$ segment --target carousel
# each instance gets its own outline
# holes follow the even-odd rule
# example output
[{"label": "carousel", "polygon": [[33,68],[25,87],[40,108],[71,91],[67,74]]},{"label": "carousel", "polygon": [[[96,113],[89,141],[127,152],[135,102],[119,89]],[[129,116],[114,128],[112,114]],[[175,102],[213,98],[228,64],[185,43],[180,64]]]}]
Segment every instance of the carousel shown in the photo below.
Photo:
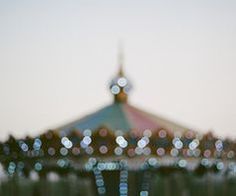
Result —
[{"label": "carousel", "polygon": [[114,99],[112,103],[93,113],[57,128],[47,131],[36,137],[27,137],[20,139],[16,139],[11,134],[8,140],[0,143],[0,161],[1,165],[0,194],[5,196],[12,195],[36,196],[47,195],[89,195],[117,195],[121,196],[134,195],[146,196],[153,195],[169,196],[174,195],[188,196],[201,195],[236,195],[236,163],[235,159],[236,145],[235,140],[217,138],[211,133],[202,134],[171,121],[150,113],[130,104],[128,95],[133,86],[125,75],[121,66],[118,73],[111,82],[109,87]]}]

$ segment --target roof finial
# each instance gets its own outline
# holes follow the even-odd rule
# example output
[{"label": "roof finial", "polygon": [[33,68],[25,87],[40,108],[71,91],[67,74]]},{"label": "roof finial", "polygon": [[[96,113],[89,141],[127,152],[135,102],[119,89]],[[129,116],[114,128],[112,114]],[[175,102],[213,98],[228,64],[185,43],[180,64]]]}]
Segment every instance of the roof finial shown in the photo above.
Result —
[{"label": "roof finial", "polygon": [[123,62],[124,60],[122,43],[120,41],[119,43],[118,52],[118,56],[119,70],[118,74],[112,81],[110,85],[110,90],[111,92],[114,96],[114,101],[117,103],[126,103],[128,99],[128,95],[131,88],[132,87],[129,81],[124,74],[123,69]]},{"label": "roof finial", "polygon": [[123,47],[123,43],[120,39],[118,47],[118,57],[119,71],[119,76],[124,76],[123,68],[124,64],[124,58]]}]

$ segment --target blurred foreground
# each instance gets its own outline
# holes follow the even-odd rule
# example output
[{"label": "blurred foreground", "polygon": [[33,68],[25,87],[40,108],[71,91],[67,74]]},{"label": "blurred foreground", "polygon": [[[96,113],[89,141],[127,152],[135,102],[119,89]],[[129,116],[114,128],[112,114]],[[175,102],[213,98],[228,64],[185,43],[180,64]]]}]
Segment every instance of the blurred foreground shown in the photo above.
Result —
[{"label": "blurred foreground", "polygon": [[79,196],[110,195],[114,196],[122,195],[126,195],[128,189],[128,195],[137,195],[144,196],[151,195],[173,196],[171,195],[180,196],[226,196],[233,196],[236,192],[236,178],[231,178],[217,174],[212,174],[208,173],[202,176],[197,176],[196,174],[180,172],[175,172],[168,175],[163,175],[149,171],[141,171],[135,172],[129,171],[128,173],[127,184],[121,182],[120,178],[121,172],[117,171],[104,171],[102,175],[103,175],[106,190],[98,192],[93,172],[89,172],[82,177],[79,177],[73,174],[52,180],[47,178],[32,180],[20,177],[13,177],[1,182],[0,189],[0,195],[7,196],[65,196],[63,195],[72,196]]}]

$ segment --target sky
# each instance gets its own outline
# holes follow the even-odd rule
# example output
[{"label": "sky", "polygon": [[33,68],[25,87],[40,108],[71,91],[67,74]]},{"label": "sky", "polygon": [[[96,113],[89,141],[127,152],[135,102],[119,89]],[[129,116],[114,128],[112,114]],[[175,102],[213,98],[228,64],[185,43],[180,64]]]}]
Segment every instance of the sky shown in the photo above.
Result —
[{"label": "sky", "polygon": [[34,136],[48,129],[52,129],[92,112],[112,102],[112,96],[108,90],[108,83],[117,72],[118,68],[117,58],[119,39],[123,42],[125,61],[124,71],[132,82],[134,87],[129,98],[130,103],[141,108],[201,132],[213,131],[217,136],[236,138],[236,12],[236,1],[232,0],[179,0],[169,0],[163,1],[155,0],[70,0],[66,1],[30,0],[0,0],[0,140],[5,140],[10,133],[19,138],[28,135]]}]

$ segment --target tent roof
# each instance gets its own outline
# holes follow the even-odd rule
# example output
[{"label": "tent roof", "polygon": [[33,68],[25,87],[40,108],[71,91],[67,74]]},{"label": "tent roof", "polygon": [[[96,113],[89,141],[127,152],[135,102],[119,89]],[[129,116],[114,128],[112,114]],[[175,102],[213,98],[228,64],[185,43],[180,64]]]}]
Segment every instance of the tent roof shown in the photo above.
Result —
[{"label": "tent roof", "polygon": [[137,133],[144,131],[146,129],[154,130],[161,129],[165,129],[172,132],[182,132],[188,130],[188,128],[165,119],[147,112],[133,106],[128,103],[123,103],[115,102],[97,111],[82,118],[69,123],[63,126],[58,128],[58,130],[68,133],[72,130],[76,129],[82,131],[88,129],[94,130],[98,128],[103,126],[109,129],[114,130],[133,131]]}]

